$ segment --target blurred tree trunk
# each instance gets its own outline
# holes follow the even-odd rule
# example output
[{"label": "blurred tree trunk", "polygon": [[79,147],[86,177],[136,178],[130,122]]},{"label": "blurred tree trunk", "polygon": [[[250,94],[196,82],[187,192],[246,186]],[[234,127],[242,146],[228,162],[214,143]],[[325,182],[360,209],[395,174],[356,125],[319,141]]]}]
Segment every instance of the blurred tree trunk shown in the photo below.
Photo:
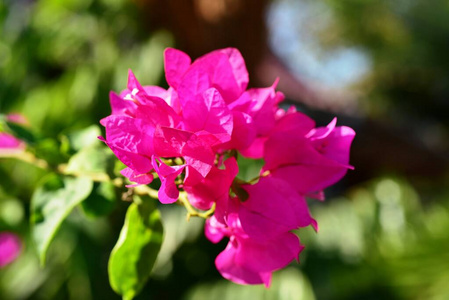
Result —
[{"label": "blurred tree trunk", "polygon": [[268,2],[267,0],[136,0],[141,7],[145,10],[144,14],[148,16],[147,21],[150,29],[166,28],[175,35],[177,47],[195,58],[218,48],[235,47],[239,49],[244,57],[251,77],[255,75],[255,70],[268,50],[267,43],[267,32],[265,22],[265,12]]},{"label": "blurred tree trunk", "polygon": [[177,47],[195,58],[218,48],[235,47],[240,50],[245,59],[251,80],[250,86],[266,86],[271,84],[277,76],[281,79],[277,89],[284,92],[289,100],[309,108],[318,113],[314,116],[322,123],[330,115],[351,115],[359,120],[355,122],[343,118],[343,123],[352,125],[358,134],[354,143],[352,164],[356,166],[356,172],[349,178],[352,184],[380,175],[379,172],[394,172],[414,176],[438,176],[447,172],[448,160],[434,151],[414,142],[413,133],[394,130],[390,126],[381,122],[362,121],[356,107],[350,106],[356,103],[355,99],[348,99],[347,95],[339,95],[331,91],[318,92],[290,72],[288,67],[270,51],[268,44],[268,35],[265,17],[270,0],[135,0],[142,9],[148,31],[163,28],[172,32],[176,40]]}]

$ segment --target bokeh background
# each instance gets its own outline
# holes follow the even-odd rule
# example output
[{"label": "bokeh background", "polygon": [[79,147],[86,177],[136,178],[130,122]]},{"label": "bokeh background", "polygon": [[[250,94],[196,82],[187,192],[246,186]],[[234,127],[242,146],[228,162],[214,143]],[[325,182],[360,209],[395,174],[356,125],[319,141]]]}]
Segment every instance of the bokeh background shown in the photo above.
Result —
[{"label": "bokeh background", "polygon": [[[51,140],[60,138],[62,134],[94,124],[110,113],[108,94],[110,90],[121,91],[126,85],[127,69],[131,68],[143,84],[166,86],[163,74],[163,50],[170,46],[184,50],[194,58],[214,49],[231,46],[239,48],[245,58],[250,74],[250,84],[255,87],[271,85],[276,77],[280,78],[278,89],[285,93],[288,101],[324,125],[337,115],[339,124],[353,127],[357,133],[350,159],[355,168],[337,185],[326,191],[327,200],[323,203],[311,201],[312,211],[320,226],[318,235],[311,228],[297,231],[306,249],[300,254],[301,262],[275,273],[272,288],[236,285],[222,279],[214,267],[214,258],[226,244],[212,245],[202,235],[202,220],[185,221],[185,211],[178,207],[161,207],[167,238],[150,280],[138,299],[449,299],[449,58],[449,3],[444,0],[213,0],[2,0],[0,4],[0,113],[18,112],[26,116],[32,129]],[[107,263],[110,252],[117,239],[128,203],[116,200],[107,216],[91,219],[76,209],[63,225],[49,251],[47,268],[41,269],[29,232],[29,203],[33,190],[43,172],[18,161],[0,159],[0,229],[18,233],[24,244],[19,260],[0,270],[0,299],[120,299],[108,286]]]}]

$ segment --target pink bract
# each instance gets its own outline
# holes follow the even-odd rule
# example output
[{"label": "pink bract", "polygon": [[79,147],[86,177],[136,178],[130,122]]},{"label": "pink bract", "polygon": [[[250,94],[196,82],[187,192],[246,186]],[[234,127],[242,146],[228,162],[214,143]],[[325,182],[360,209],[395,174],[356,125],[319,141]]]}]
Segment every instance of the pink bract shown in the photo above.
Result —
[{"label": "pink bract", "polygon": [[0,268],[4,267],[9,264],[13,262],[19,255],[22,247],[22,244],[18,236],[12,233],[8,232],[0,232]]},{"label": "pink bract", "polygon": [[[168,89],[155,86],[142,86],[133,73],[129,70],[127,88],[119,94],[110,92],[111,115],[100,121],[106,130],[106,137],[102,139],[126,166],[122,174],[134,183],[128,187],[151,183],[157,174],[161,184],[158,194],[160,202],[166,204],[176,202],[181,191],[188,198],[190,209],[209,210],[205,214],[214,213],[206,221],[205,236],[215,244],[224,238],[230,238],[226,248],[219,254],[215,261],[217,269],[225,278],[240,284],[264,284],[269,287],[273,272],[284,267],[296,259],[303,248],[293,230],[310,225],[317,230],[318,226],[308,208],[306,197],[324,199],[323,189],[340,180],[351,167],[349,163],[349,151],[355,133],[350,127],[336,126],[336,118],[328,126],[316,128],[314,121],[293,107],[285,111],[278,106],[285,96],[276,89],[278,79],[269,87],[248,89],[249,78],[244,59],[237,49],[229,48],[214,51],[194,60],[182,51],[170,48],[164,51],[164,67]],[[264,165],[258,177],[248,182],[236,178],[239,172],[238,156],[264,160]]]},{"label": "pink bract", "polygon": [[[26,147],[26,143],[23,141],[17,138],[12,135],[5,132],[0,132],[0,151],[15,152],[19,152],[24,151]],[[19,114],[8,114],[5,119],[9,122],[24,125],[28,125],[28,121],[23,115]]]}]

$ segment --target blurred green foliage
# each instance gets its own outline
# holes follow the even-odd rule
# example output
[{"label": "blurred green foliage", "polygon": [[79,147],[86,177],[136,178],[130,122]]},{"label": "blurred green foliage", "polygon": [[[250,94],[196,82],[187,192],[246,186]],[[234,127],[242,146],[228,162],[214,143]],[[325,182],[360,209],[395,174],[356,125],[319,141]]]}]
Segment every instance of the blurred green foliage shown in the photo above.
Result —
[{"label": "blurred green foliage", "polygon": [[150,35],[141,24],[137,7],[128,1],[120,0],[100,0],[64,1],[52,0],[30,1],[2,1],[0,7],[0,111],[19,111],[26,115],[33,126],[48,135],[56,136],[61,130],[72,127],[78,128],[93,124],[110,113],[108,95],[110,90],[121,91],[125,86],[128,67],[132,69],[143,83],[150,84],[157,84],[161,78],[163,49],[172,44],[172,37],[166,32],[157,32]]},{"label": "blurred green foliage", "polygon": [[377,116],[385,114],[392,118],[401,119],[409,115],[416,118],[445,127],[448,135],[449,121],[447,114],[449,107],[449,63],[446,57],[449,50],[449,24],[446,19],[449,14],[449,7],[446,0],[404,0],[398,1],[380,0],[367,0],[363,1],[355,0],[344,1],[332,0],[322,0],[328,5],[334,19],[321,33],[322,41],[329,46],[356,46],[369,56],[372,61],[372,70],[361,87],[369,100],[369,112]]}]

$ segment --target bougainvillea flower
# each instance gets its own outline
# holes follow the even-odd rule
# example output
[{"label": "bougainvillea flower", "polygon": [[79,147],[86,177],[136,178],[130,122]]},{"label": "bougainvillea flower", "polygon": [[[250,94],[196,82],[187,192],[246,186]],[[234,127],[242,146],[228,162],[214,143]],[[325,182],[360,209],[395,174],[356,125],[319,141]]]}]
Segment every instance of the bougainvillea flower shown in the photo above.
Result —
[{"label": "bougainvillea flower", "polygon": [[309,212],[305,198],[296,192],[294,188],[287,182],[273,177],[264,177],[259,180],[259,182],[253,185],[246,185],[242,186],[248,193],[249,197],[239,205],[238,213],[243,230],[251,237],[260,240],[276,237],[278,235],[298,228],[316,224]]},{"label": "bougainvillea flower", "polygon": [[211,208],[214,203],[222,203],[228,200],[230,187],[234,179],[238,172],[238,167],[236,159],[232,157],[223,162],[224,169],[219,168],[214,166],[205,178],[201,182],[194,185],[193,186],[185,185],[184,188],[188,195],[189,202],[198,209],[207,210]]},{"label": "bougainvillea flower", "polygon": [[225,250],[218,255],[215,262],[218,270],[223,277],[234,282],[241,284],[264,284],[269,287],[271,280],[271,276],[273,271],[286,267],[292,261],[298,258],[299,254],[303,248],[300,244],[297,236],[289,232],[286,232],[271,239],[259,240],[236,236],[231,236],[228,244]]},{"label": "bougainvillea flower", "polygon": [[152,161],[155,171],[158,175],[160,179],[161,183],[161,187],[159,188],[158,197],[161,203],[167,204],[176,202],[179,196],[179,192],[175,183],[175,180],[185,167],[185,165],[174,166],[170,166],[157,159],[153,155]]},{"label": "bougainvillea flower", "polygon": [[154,153],[154,149],[152,140],[153,138],[155,127],[144,120],[121,115],[112,115],[103,119],[99,122],[106,128],[106,138],[102,139],[111,149],[114,153],[125,165],[133,170],[136,176],[139,174],[145,174],[151,171],[153,168],[151,161],[151,157]]},{"label": "bougainvillea flower", "polygon": [[308,136],[294,135],[289,131],[278,132],[271,135],[265,144],[264,158],[266,163],[262,171],[270,171],[272,176],[290,183],[300,193],[307,194],[319,191],[333,184],[342,178],[345,174],[352,166],[348,165],[349,159],[349,149],[352,141],[355,135],[354,131],[348,127],[335,127],[334,120],[328,127],[315,129],[309,132]]},{"label": "bougainvillea flower", "polygon": [[[3,132],[0,131],[0,151],[15,152],[19,152],[24,151],[26,147],[26,143],[10,134]],[[9,122],[24,125],[28,125],[28,122],[25,117],[19,114],[8,114],[5,119]]]},{"label": "bougainvillea flower", "polygon": [[153,174],[151,172],[145,173],[137,173],[132,169],[127,167],[119,172],[126,177],[131,181],[136,183],[137,184],[126,185],[126,187],[134,187],[140,185],[148,184],[152,182],[154,178]]},{"label": "bougainvillea flower", "polygon": [[0,135],[0,152],[3,148],[3,150],[14,151],[23,151],[25,148],[25,143],[22,141],[9,134],[1,132]]},{"label": "bougainvillea flower", "polygon": [[185,131],[197,132],[197,134],[205,135],[209,134],[215,137],[216,141],[212,140],[210,143],[212,146],[219,143],[224,143],[230,140],[233,127],[233,119],[231,111],[228,108],[219,92],[214,87],[206,90],[202,93],[199,101],[183,101],[183,122]]},{"label": "bougainvillea flower", "polygon": [[[180,189],[186,193],[190,213],[192,209],[208,210],[207,214],[197,213],[203,216],[214,214],[206,221],[205,234],[214,244],[225,237],[229,238],[229,243],[216,259],[216,267],[225,278],[241,284],[270,284],[272,272],[284,267],[297,258],[303,248],[292,230],[311,225],[317,230],[317,222],[313,219],[307,206],[306,197],[324,198],[323,189],[341,179],[348,169],[353,168],[349,164],[349,150],[355,134],[351,128],[343,126],[337,127],[335,118],[328,126],[315,128],[315,122],[292,107],[285,111],[278,106],[285,96],[276,89],[278,79],[270,87],[247,89],[249,79],[245,63],[239,51],[232,48],[216,50],[193,61],[188,55],[181,51],[169,48],[164,51],[164,66],[168,89],[155,86],[142,86],[133,73],[129,70],[127,88],[119,94],[110,93],[112,114],[101,121],[106,130],[105,142],[126,166],[122,174],[137,185],[150,183],[157,173],[161,183],[158,195],[162,203],[172,203],[178,200]],[[240,154],[248,158],[263,159],[265,163],[258,177],[248,183],[236,177],[239,171],[237,160]]]},{"label": "bougainvillea flower", "polygon": [[204,178],[209,172],[211,170],[214,163],[215,156],[209,144],[208,145],[209,139],[195,134],[191,132],[161,126],[157,128],[157,130],[154,136],[154,143],[156,151],[156,155],[160,157],[183,157],[189,170],[191,175],[190,178],[195,178],[195,180],[191,179],[194,183],[200,178]]},{"label": "bougainvillea flower", "polygon": [[[218,271],[227,279],[240,284],[264,284],[268,287],[270,284],[272,272],[279,269],[283,268],[298,257],[303,248],[300,244],[297,236],[289,232],[284,232],[272,237],[266,237],[263,239],[252,239],[244,230],[237,215],[231,211],[236,208],[231,208],[230,214],[226,224],[220,223],[214,216],[206,221],[205,233],[209,240],[216,243],[226,236],[230,239],[225,250],[218,255],[215,262]],[[235,200],[233,205],[236,205]]]},{"label": "bougainvillea flower", "polygon": [[189,98],[193,95],[199,95],[207,89],[213,87],[219,91],[227,104],[237,99],[246,89],[248,82],[248,73],[243,58],[237,49],[231,48],[217,50],[203,56],[196,60],[190,65],[190,58],[185,54],[178,50],[168,48],[164,54],[164,61],[167,81],[173,88],[177,89],[181,102]]},{"label": "bougainvillea flower", "polygon": [[22,244],[18,236],[12,233],[8,232],[0,232],[0,268],[4,267],[12,262],[19,256],[22,246]]}]

